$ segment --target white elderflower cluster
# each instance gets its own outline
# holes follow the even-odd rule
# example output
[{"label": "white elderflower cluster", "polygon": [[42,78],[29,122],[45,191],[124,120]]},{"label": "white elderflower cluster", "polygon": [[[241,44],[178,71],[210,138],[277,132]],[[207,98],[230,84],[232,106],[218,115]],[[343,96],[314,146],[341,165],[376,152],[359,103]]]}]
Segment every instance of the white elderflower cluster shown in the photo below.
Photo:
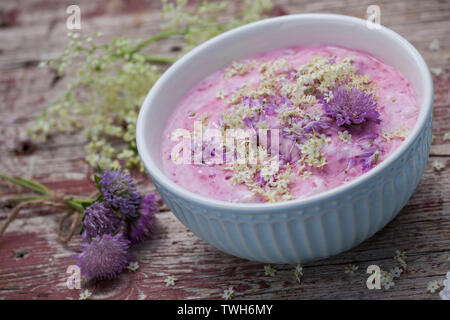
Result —
[{"label": "white elderflower cluster", "polygon": [[446,141],[450,140],[450,132],[446,132],[443,136],[443,140]]}]

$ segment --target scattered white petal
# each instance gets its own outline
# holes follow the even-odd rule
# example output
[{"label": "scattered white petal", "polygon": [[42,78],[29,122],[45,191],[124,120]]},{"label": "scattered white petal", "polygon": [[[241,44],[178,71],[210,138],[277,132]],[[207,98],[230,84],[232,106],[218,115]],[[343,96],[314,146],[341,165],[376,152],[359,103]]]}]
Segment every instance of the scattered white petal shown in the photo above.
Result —
[{"label": "scattered white petal", "polygon": [[87,289],[82,292],[81,292],[79,296],[79,300],[85,300],[89,299],[92,295],[92,293]]},{"label": "scattered white petal", "polygon": [[438,39],[433,39],[429,46],[429,49],[432,51],[439,51],[440,49],[440,43]]},{"label": "scattered white petal", "polygon": [[355,270],[356,272],[359,268],[360,267],[355,264],[350,264],[344,267],[346,275],[347,274],[351,274],[351,275],[355,274]]},{"label": "scattered white petal", "polygon": [[224,99],[226,95],[224,91],[222,90],[218,91],[216,94],[216,98],[219,99],[223,100]]},{"label": "scattered white petal", "polygon": [[407,262],[406,264],[407,257],[405,251],[401,250],[396,250],[394,257],[394,258],[400,265],[404,272],[407,268]]},{"label": "scattered white petal", "polygon": [[232,286],[228,287],[230,288],[225,289],[223,295],[222,293],[222,298],[226,300],[228,300],[232,299],[232,298],[234,294],[234,290]]},{"label": "scattered white petal", "polygon": [[175,277],[171,276],[167,276],[167,278],[163,281],[166,283],[166,287],[173,286],[175,285],[175,283],[178,279]]},{"label": "scattered white petal", "polygon": [[443,281],[442,286],[443,284],[443,288],[439,293],[439,294],[442,300],[450,300],[450,270],[446,275],[446,279]]},{"label": "scattered white petal", "polygon": [[268,276],[274,277],[276,274],[276,269],[275,269],[270,265],[266,265],[265,267],[264,265],[265,275]]},{"label": "scattered white petal", "polygon": [[127,269],[131,272],[136,272],[139,268],[139,264],[136,260],[136,262],[130,262],[127,267]]},{"label": "scattered white petal", "polygon": [[303,269],[301,265],[299,264],[297,264],[294,270],[295,277],[297,282],[300,283],[301,281],[302,276],[303,278]]},{"label": "scattered white petal", "polygon": [[346,130],[344,131],[338,131],[338,136],[340,140],[347,143],[351,143],[352,141],[352,135]]},{"label": "scattered white petal", "polygon": [[450,132],[446,132],[443,137],[444,142],[445,141],[450,140]]},{"label": "scattered white petal", "polygon": [[434,170],[438,172],[444,170],[444,169],[446,166],[442,161],[436,160],[432,162],[432,166]]}]

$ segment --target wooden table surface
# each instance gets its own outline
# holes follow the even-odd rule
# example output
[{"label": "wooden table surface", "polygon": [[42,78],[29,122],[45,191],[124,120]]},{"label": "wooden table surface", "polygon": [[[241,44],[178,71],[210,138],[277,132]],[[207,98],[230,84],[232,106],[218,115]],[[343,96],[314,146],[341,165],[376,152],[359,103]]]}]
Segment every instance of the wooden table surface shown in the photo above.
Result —
[{"label": "wooden table surface", "polygon": [[[292,265],[274,265],[278,271],[275,277],[265,276],[263,264],[239,259],[223,253],[196,237],[166,209],[158,214],[158,226],[155,238],[141,244],[132,250],[133,259],[141,265],[136,273],[124,273],[115,280],[87,285],[95,299],[219,299],[225,288],[233,285],[237,299],[439,299],[438,294],[427,293],[427,283],[432,280],[442,280],[450,268],[450,142],[442,138],[450,129],[450,2],[445,0],[379,1],[342,0],[314,1],[278,0],[272,14],[327,12],[364,17],[368,4],[378,4],[381,9],[381,23],[403,35],[421,52],[430,67],[443,71],[439,76],[433,74],[435,97],[433,133],[435,137],[431,150],[431,157],[422,179],[410,201],[395,219],[377,234],[354,249],[334,257],[305,265],[302,284],[295,283]],[[25,136],[26,126],[66,87],[67,77],[54,84],[52,73],[37,67],[39,62],[58,55],[66,43],[65,9],[71,1],[23,1],[0,2],[0,173],[36,179],[50,188],[74,194],[86,195],[94,191],[90,179],[92,170],[84,160],[85,139],[82,134],[56,136],[44,144],[32,144]],[[75,237],[67,246],[58,242],[56,234],[60,211],[42,207],[23,211],[0,241],[0,299],[78,299],[80,291],[66,289],[67,267],[76,262],[73,256],[80,248],[80,237]],[[146,37],[159,31],[160,1],[84,1],[78,1],[82,14],[82,28],[86,33],[103,32],[106,39],[118,36]],[[393,258],[396,249],[405,250],[408,260],[408,271],[395,281],[395,286],[388,290],[367,290],[366,285],[366,268],[373,263],[388,270],[396,264]],[[4,220],[10,211],[6,198],[24,193],[0,181],[0,222]],[[152,52],[174,56],[173,48],[180,44],[176,38],[152,45]],[[155,190],[147,176],[136,174],[141,191]],[[448,168],[436,173],[431,166],[433,159],[445,162]],[[174,287],[166,287],[163,281],[168,274],[179,278]],[[349,263],[360,266],[353,276],[344,272]],[[434,38],[440,42],[440,49],[433,51],[429,47]]]}]

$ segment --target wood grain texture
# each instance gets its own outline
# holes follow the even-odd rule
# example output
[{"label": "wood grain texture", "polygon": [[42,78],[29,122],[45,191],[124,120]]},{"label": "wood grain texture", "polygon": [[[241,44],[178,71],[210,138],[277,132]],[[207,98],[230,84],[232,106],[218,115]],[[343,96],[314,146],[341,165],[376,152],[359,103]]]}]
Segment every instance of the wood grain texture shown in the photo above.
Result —
[{"label": "wood grain texture", "polygon": [[[435,137],[431,150],[431,158],[419,186],[406,206],[391,223],[366,242],[349,251],[332,258],[304,265],[304,277],[300,285],[295,282],[292,265],[274,266],[278,271],[275,277],[264,276],[263,264],[243,260],[222,253],[193,235],[165,207],[158,215],[158,226],[155,238],[132,248],[133,260],[139,261],[140,269],[135,273],[124,273],[114,281],[83,284],[93,292],[93,299],[219,299],[225,288],[233,285],[238,299],[437,299],[438,295],[425,292],[429,280],[441,280],[450,269],[450,185],[450,140],[444,141],[443,135],[450,130],[450,2],[433,0],[368,1],[350,0],[311,1],[275,0],[276,6],[272,13],[331,12],[363,17],[368,4],[378,4],[381,8],[381,23],[404,36],[421,52],[430,67],[443,69],[440,76],[433,75],[435,98],[433,133]],[[71,1],[22,1],[0,2],[0,139],[0,172],[35,179],[51,188],[74,194],[88,195],[93,189],[90,179],[92,171],[84,160],[85,138],[80,134],[54,137],[47,144],[31,145],[24,134],[26,126],[67,86],[67,77],[55,83],[52,74],[36,67],[39,62],[55,56],[63,49],[66,39],[65,10]],[[61,211],[47,208],[36,208],[23,211],[0,242],[0,299],[78,299],[79,291],[66,289],[67,267],[75,262],[73,255],[81,248],[78,236],[66,247],[57,241],[56,230]],[[160,1],[83,1],[78,1],[82,11],[82,29],[87,33],[102,31],[105,39],[120,36],[145,37],[158,31],[160,20]],[[367,290],[365,269],[373,263],[387,270],[395,265],[393,256],[396,249],[406,250],[408,258],[408,270],[390,290]],[[15,195],[24,194],[22,190],[0,182],[0,221],[4,220],[10,210],[5,199]],[[175,38],[150,46],[149,52],[171,56],[177,55],[172,49],[181,43]],[[144,175],[136,174],[141,191],[151,191],[155,188]],[[440,173],[433,171],[430,163],[435,160],[443,161],[448,167]],[[166,288],[163,281],[168,274],[179,278],[175,287]],[[345,274],[344,267],[350,263],[358,264],[359,268],[354,275]],[[431,52],[429,45],[433,39],[439,39],[441,50]],[[221,19],[229,16],[233,10],[228,10]]]}]

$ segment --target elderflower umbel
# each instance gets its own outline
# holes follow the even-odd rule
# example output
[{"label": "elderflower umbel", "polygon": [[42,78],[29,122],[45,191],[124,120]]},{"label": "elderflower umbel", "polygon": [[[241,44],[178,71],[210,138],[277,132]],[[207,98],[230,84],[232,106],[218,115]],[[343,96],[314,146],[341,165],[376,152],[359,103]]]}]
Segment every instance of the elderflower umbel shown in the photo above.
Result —
[{"label": "elderflower umbel", "polygon": [[232,286],[228,287],[230,288],[225,289],[222,295],[222,298],[226,300],[228,300],[232,299],[232,298],[234,294],[234,290]]},{"label": "elderflower umbel", "polygon": [[[124,166],[129,169],[135,167],[144,170],[136,149],[136,124],[139,108],[148,92],[161,75],[161,59],[154,60],[142,50],[153,41],[125,38],[116,38],[102,45],[96,39],[102,35],[98,32],[93,36],[81,37],[79,33],[70,33],[67,40],[68,44],[60,56],[44,64],[50,68],[56,69],[58,75],[62,75],[69,67],[77,70],[64,92],[36,119],[29,131],[33,139],[46,140],[50,134],[57,132],[68,133],[83,130],[88,142],[86,146],[86,160],[94,167],[114,169]],[[163,17],[169,20],[161,26],[164,32],[153,38],[161,40],[173,35],[183,35],[183,51],[186,52],[203,42],[223,32],[265,17],[272,4],[270,0],[247,0],[233,8],[235,12],[232,19],[217,21],[217,16],[230,4],[224,1],[202,2],[194,6],[185,1],[170,2],[163,0]],[[171,64],[174,60],[168,58],[163,63]]]},{"label": "elderflower umbel", "polygon": [[265,267],[264,265],[265,275],[268,276],[273,277],[275,276],[277,271],[270,265],[266,265]]},{"label": "elderflower umbel", "polygon": [[166,285],[166,287],[173,286],[175,285],[175,283],[178,279],[175,277],[171,276],[167,276],[167,277],[164,281]]},{"label": "elderflower umbel", "polygon": [[343,85],[333,87],[333,98],[328,101],[328,102],[324,100],[324,109],[327,115],[335,119],[338,126],[357,124],[360,124],[366,121],[372,121],[380,124],[380,115],[376,108],[377,107],[377,103],[373,93],[367,92],[357,87],[349,88]]}]

